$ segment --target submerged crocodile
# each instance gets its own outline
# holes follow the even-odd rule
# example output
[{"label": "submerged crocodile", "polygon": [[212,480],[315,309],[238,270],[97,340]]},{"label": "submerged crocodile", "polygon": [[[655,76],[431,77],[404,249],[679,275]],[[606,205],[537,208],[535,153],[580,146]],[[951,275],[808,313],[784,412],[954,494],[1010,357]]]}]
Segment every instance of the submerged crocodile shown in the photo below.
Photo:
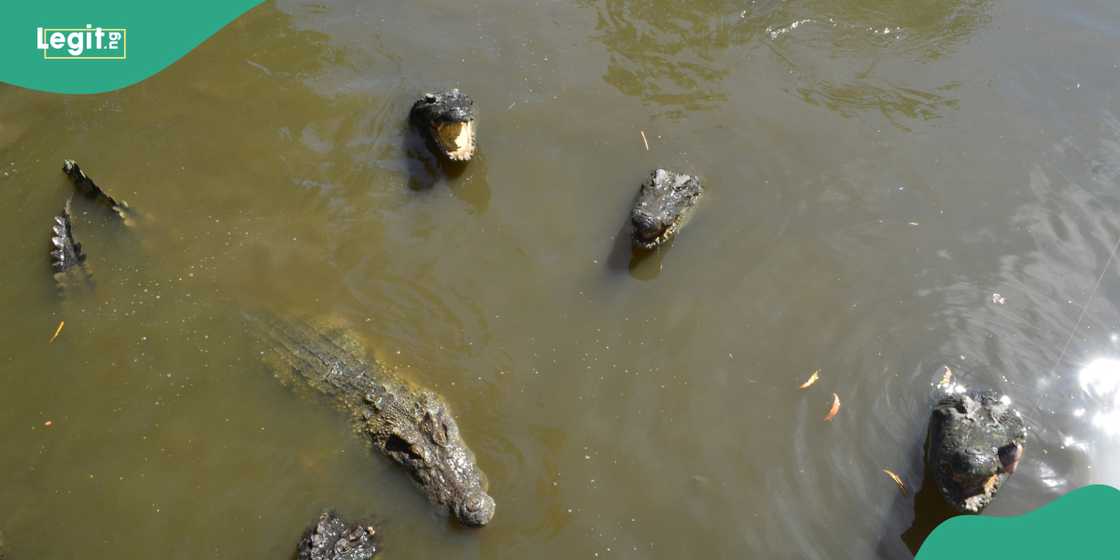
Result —
[{"label": "submerged crocodile", "polygon": [[1024,422],[1017,412],[1011,408],[1008,400],[990,391],[948,395],[936,404],[931,415],[926,445],[927,471],[944,499],[961,513],[979,513],[988,506],[1001,486],[1015,470],[1023,453],[1026,434]]},{"label": "submerged crocodile", "polygon": [[78,191],[88,198],[107,207],[123,220],[128,221],[131,215],[132,211],[126,202],[117,200],[110,196],[85,174],[76,161],[67,159],[63,165],[63,171],[70,179]]},{"label": "submerged crocodile", "polygon": [[62,212],[53,218],[50,241],[50,263],[57,286],[61,289],[70,286],[87,284],[90,280],[90,276],[84,265],[86,256],[82,249],[81,244],[76,242],[73,236],[70,208],[71,201],[67,200]]},{"label": "submerged crocodile", "polygon": [[[92,282],[91,276],[85,265],[86,256],[80,243],[74,240],[71,210],[72,197],[66,201],[63,211],[54,217],[51,230],[51,238],[50,263],[57,286],[61,289],[71,288],[79,286],[89,286]],[[127,204],[110,196],[93,181],[80,167],[76,161],[68,159],[64,161],[62,170],[69,178],[79,193],[96,203],[109,209],[126,224],[130,224],[135,214]]]},{"label": "submerged crocodile", "polygon": [[305,386],[331,399],[352,418],[358,431],[369,438],[376,449],[404,467],[432,502],[445,508],[462,523],[469,526],[485,526],[495,514],[495,501],[487,493],[487,479],[477,464],[473,453],[461,437],[457,424],[443,399],[432,391],[413,385],[366,356],[364,347],[344,322],[322,320],[313,322],[284,319],[269,314],[258,313],[244,315],[272,350],[264,353],[265,360],[279,380],[286,385]]},{"label": "submerged crocodile", "polygon": [[333,512],[328,511],[321,514],[316,524],[306,531],[300,541],[297,548],[298,560],[369,560],[379,551],[374,538],[376,533],[372,526],[357,524],[350,524]]},{"label": "submerged crocodile", "polygon": [[472,99],[456,88],[448,91],[433,93],[425,93],[411,108],[410,119],[432,146],[436,152],[452,161],[461,162],[470,161],[476,150],[476,125]]},{"label": "submerged crocodile", "polygon": [[630,219],[633,226],[633,245],[640,249],[651,250],[664,244],[674,237],[687,220],[690,213],[703,192],[699,177],[677,173],[659,168],[652,172],[648,181],[643,183],[630,215]]}]

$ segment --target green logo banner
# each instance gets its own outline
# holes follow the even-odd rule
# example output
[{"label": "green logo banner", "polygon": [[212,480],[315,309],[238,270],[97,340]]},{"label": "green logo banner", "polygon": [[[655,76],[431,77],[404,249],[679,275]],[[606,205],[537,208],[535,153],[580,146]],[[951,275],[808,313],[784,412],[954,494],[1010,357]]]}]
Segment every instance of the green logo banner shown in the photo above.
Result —
[{"label": "green logo banner", "polygon": [[1014,517],[960,516],[949,519],[936,528],[919,550],[916,560],[957,560],[1003,558],[1023,560],[1066,558],[1116,558],[1120,556],[1113,534],[1116,512],[1120,511],[1120,490],[1105,485],[1090,485],[1073,491],[1033,512]]},{"label": "green logo banner", "polygon": [[184,56],[228,23],[261,2],[261,0],[199,0],[187,3],[174,3],[133,0],[55,0],[50,2],[9,2],[0,21],[0,50],[3,54],[0,70],[0,81],[26,88],[59,93],[82,94],[106,92],[125,87],[152,76]]}]

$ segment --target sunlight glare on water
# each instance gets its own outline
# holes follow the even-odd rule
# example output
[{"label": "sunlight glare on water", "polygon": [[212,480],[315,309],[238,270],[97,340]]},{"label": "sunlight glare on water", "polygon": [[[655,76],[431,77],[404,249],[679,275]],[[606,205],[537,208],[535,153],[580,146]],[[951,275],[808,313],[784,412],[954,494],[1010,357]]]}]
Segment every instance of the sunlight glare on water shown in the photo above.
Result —
[{"label": "sunlight glare on water", "polygon": [[1111,437],[1120,436],[1120,359],[1110,358],[1097,358],[1082,368],[1078,373],[1078,379],[1080,386],[1092,403],[1088,410],[1078,409],[1073,413],[1077,416],[1087,416],[1092,424],[1103,433]]}]

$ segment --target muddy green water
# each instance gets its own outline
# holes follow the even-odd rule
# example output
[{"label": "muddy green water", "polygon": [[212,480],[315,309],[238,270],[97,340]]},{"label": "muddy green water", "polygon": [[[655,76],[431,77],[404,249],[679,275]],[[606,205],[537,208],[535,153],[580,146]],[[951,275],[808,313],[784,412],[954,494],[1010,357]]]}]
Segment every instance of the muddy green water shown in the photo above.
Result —
[{"label": "muddy green water", "polygon": [[[262,4],[150,81],[110,94],[69,98],[0,87],[0,273],[4,320],[0,325],[0,525],[12,559],[285,558],[321,507],[380,521],[387,558],[907,558],[937,509],[926,493],[916,501],[927,412],[945,366],[968,387],[993,387],[1010,395],[1032,429],[1023,463],[987,514],[1018,515],[1085,483],[1120,481],[1120,259],[1109,259],[1120,236],[1120,9],[1115,2],[892,0],[705,2],[364,2]],[[445,394],[489,479],[499,508],[491,527],[465,531],[434,511],[397,468],[372,453],[331,408],[283,389],[263,368],[239,312],[254,308],[347,316],[383,357]],[[480,155],[457,177],[442,177],[403,147],[406,109],[424,89],[458,85],[474,96],[480,112]],[[75,233],[88,252],[96,289],[59,298],[47,267],[48,226],[72,190],[59,169],[63,158],[76,158],[97,181],[143,214],[136,227],[124,230],[86,203],[75,203]],[[639,181],[657,164],[699,174],[709,189],[694,218],[670,249],[631,263],[623,225]],[[895,470],[912,489],[904,498],[883,470]],[[835,391],[843,405],[833,422],[822,421]],[[822,380],[804,392],[797,385],[819,367]]]}]

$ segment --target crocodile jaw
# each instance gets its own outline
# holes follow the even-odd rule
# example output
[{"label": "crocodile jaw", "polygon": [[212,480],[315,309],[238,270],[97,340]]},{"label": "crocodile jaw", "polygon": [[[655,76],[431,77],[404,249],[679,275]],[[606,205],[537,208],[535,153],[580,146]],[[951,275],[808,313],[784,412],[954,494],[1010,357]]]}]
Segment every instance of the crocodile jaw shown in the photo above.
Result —
[{"label": "crocodile jaw", "polygon": [[644,250],[653,250],[665,243],[674,236],[680,228],[680,221],[677,221],[669,226],[662,229],[654,236],[646,236],[642,235],[642,230],[636,229],[636,233],[633,238],[633,244],[637,247]]}]

